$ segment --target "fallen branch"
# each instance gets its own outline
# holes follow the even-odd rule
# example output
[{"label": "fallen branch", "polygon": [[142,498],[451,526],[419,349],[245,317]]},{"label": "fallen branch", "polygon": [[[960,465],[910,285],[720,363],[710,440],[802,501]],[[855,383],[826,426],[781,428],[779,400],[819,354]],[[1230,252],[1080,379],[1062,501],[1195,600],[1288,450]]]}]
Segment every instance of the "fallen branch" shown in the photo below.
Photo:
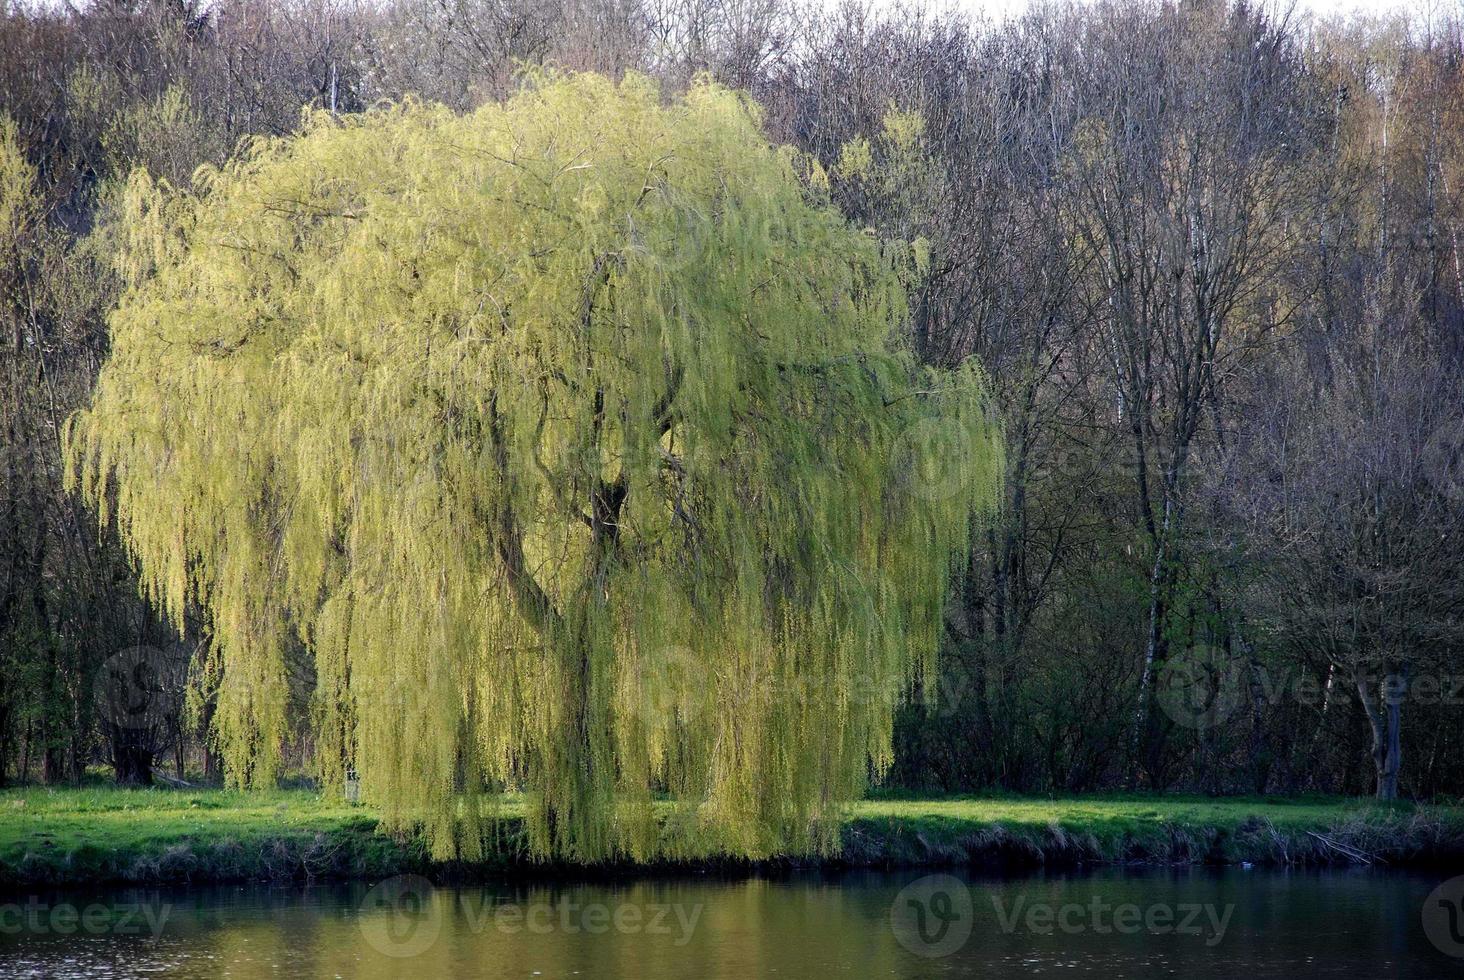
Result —
[{"label": "fallen branch", "polygon": [[1325,835],[1307,830],[1307,834],[1332,849],[1354,861],[1366,865],[1370,865],[1377,861],[1385,862],[1382,858],[1338,841]]}]

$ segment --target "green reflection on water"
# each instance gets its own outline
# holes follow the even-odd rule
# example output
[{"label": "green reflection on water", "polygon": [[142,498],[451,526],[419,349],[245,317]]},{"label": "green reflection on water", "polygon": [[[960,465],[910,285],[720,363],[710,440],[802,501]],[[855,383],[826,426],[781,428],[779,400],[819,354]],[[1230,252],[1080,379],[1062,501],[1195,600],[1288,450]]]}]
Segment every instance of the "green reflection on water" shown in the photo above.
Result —
[{"label": "green reflection on water", "polygon": [[1464,960],[1447,957],[1425,936],[1419,916],[1426,896],[1446,876],[1367,872],[1312,873],[1106,870],[1096,874],[1003,879],[957,873],[953,880],[915,871],[895,874],[797,875],[774,879],[664,878],[609,882],[432,887],[420,879],[302,888],[249,887],[0,896],[0,976],[92,976],[376,978],[501,977],[621,977],[650,978],[1034,976],[1058,972],[1120,977],[1431,977],[1464,972]]}]

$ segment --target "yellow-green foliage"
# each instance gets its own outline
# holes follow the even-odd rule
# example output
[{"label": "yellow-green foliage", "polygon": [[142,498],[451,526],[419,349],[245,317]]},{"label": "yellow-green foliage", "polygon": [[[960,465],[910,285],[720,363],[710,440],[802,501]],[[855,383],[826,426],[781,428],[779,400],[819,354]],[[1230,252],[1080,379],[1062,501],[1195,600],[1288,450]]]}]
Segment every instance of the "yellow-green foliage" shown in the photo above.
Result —
[{"label": "yellow-green foliage", "polygon": [[[196,197],[135,178],[129,197],[128,292],[112,317],[113,350],[91,405],[68,430],[74,480],[129,542],[149,595],[180,624],[190,601],[207,611],[219,688],[216,733],[235,783],[270,783],[286,726],[285,651],[303,641],[316,665],[316,755],[329,781],[351,765],[391,826],[425,825],[438,853],[478,854],[487,802],[503,788],[528,793],[532,841],[538,852],[580,859],[717,849],[752,855],[833,845],[836,809],[889,762],[892,696],[932,666],[948,578],[998,480],[1000,445],[976,367],[939,374],[917,367],[899,340],[910,248],[883,248],[828,207],[806,161],[763,140],[756,110],[744,97],[705,82],[668,107],[648,80],[536,77],[512,100],[463,116],[413,103],[342,120],[316,115],[297,138],[261,141],[223,170],[195,174]],[[651,796],[663,790],[679,804],[664,828],[652,821]]]},{"label": "yellow-green foliage", "polygon": [[37,208],[35,196],[36,170],[25,158],[18,135],[16,123],[7,115],[0,113],[0,263],[10,263],[19,259],[18,249],[22,240],[35,222]]}]

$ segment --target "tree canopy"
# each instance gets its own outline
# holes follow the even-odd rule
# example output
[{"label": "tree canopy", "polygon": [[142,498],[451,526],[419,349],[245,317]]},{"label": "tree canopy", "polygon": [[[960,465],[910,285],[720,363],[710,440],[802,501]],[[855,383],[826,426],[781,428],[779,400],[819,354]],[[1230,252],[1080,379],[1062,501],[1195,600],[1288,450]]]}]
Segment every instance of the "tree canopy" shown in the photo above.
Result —
[{"label": "tree canopy", "polygon": [[195,604],[209,628],[206,675],[217,688],[215,735],[235,784],[267,784],[276,776],[287,725],[287,663],[301,653],[313,678],[313,733],[323,777],[336,784],[350,768],[391,826],[424,825],[438,854],[477,855],[494,799],[522,790],[535,852],[583,859],[716,849],[749,855],[833,845],[835,811],[889,763],[894,702],[932,668],[950,576],[966,556],[973,521],[998,493],[1002,442],[974,362],[948,372],[919,366],[905,342],[905,282],[920,271],[922,243],[882,243],[834,211],[818,164],[761,136],[758,110],[745,96],[705,81],[668,105],[649,79],[540,75],[509,100],[465,115],[411,101],[343,119],[319,112],[293,137],[256,140],[224,167],[199,171],[190,192],[134,177],[124,206],[126,293],[110,320],[113,347],[90,406],[69,424],[70,478],[122,533],[148,594],[181,629]]}]

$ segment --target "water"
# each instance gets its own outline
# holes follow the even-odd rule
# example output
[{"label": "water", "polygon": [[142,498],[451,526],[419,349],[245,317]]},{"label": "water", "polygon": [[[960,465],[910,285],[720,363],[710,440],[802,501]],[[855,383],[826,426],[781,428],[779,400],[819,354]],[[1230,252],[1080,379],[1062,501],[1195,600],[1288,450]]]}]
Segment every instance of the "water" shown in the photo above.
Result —
[{"label": "water", "polygon": [[775,978],[882,977],[894,978],[1079,976],[1204,978],[1435,977],[1464,973],[1464,942],[1448,931],[1448,903],[1464,899],[1464,878],[1430,894],[1448,876],[1389,872],[1192,871],[1101,871],[1011,879],[902,873],[799,874],[772,879],[666,878],[612,882],[432,887],[419,879],[309,887],[228,887],[0,896],[0,977],[396,978],[489,977]]}]

